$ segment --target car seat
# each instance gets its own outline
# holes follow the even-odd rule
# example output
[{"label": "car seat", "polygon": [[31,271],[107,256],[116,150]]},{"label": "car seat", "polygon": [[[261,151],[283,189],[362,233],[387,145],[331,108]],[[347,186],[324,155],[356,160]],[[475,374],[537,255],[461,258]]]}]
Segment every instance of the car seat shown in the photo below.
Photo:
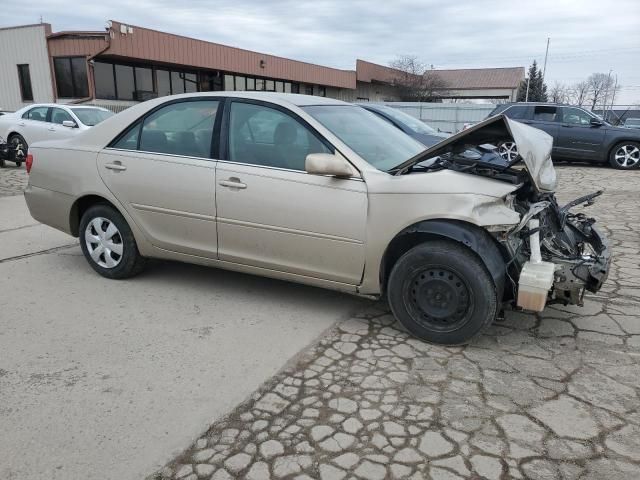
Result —
[{"label": "car seat", "polygon": [[140,150],[144,151],[155,152],[168,153],[168,144],[166,136],[164,132],[157,130],[142,130],[140,141]]}]

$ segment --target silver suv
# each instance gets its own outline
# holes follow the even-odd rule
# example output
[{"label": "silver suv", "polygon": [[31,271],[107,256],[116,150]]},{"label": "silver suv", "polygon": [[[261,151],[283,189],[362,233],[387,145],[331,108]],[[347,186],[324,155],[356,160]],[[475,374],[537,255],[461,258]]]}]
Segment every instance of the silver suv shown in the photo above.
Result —
[{"label": "silver suv", "polygon": [[[28,155],[29,182],[25,195],[32,217],[77,237],[90,267],[107,278],[124,279],[141,271],[147,258],[163,258],[208,265],[345,291],[375,298],[386,296],[396,318],[412,333],[424,340],[445,344],[462,344],[487,327],[506,306],[540,310],[549,302],[580,303],[584,290],[597,291],[608,274],[609,258],[606,243],[590,218],[555,203],[556,179],[550,156],[552,140],[546,133],[500,116],[486,120],[428,149],[372,113],[351,104],[314,96],[239,92],[219,92],[164,97],[139,104],[66,141],[53,141],[32,145]],[[518,145],[519,157],[507,163],[492,146],[509,139]],[[579,200],[588,202],[597,193]]]}]

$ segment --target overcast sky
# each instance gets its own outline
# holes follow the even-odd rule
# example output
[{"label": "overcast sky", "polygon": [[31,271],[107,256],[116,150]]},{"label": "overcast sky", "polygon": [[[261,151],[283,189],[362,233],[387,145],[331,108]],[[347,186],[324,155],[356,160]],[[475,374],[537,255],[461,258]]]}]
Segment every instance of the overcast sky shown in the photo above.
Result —
[{"label": "overcast sky", "polygon": [[550,87],[555,80],[571,83],[584,79],[592,72],[614,72],[623,89],[616,103],[640,103],[640,0],[384,0],[313,0],[105,0],[101,2],[58,0],[2,0],[3,7],[0,26],[35,23],[41,18],[51,24],[54,31],[75,29],[101,30],[109,19],[244,48],[344,69],[354,69],[356,57],[386,65],[399,54],[412,54],[436,68],[456,68],[528,66],[534,58],[543,63],[547,37],[551,37],[546,79]]}]

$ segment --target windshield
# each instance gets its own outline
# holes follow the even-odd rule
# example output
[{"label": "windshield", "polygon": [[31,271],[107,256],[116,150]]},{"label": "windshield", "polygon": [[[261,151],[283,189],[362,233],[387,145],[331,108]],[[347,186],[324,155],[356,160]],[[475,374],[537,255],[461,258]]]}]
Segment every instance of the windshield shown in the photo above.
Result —
[{"label": "windshield", "polygon": [[107,110],[95,108],[71,108],[73,112],[84,125],[90,126],[94,126],[106,119],[114,115],[114,113]]},{"label": "windshield", "polygon": [[413,139],[391,124],[371,112],[354,105],[318,105],[301,107],[365,160],[377,169],[386,171],[414,156],[425,149],[423,145]]},{"label": "windshield", "polygon": [[398,122],[403,124],[415,132],[432,135],[439,135],[437,131],[420,120],[395,108],[386,106],[379,106],[375,109],[383,112],[390,117]]}]

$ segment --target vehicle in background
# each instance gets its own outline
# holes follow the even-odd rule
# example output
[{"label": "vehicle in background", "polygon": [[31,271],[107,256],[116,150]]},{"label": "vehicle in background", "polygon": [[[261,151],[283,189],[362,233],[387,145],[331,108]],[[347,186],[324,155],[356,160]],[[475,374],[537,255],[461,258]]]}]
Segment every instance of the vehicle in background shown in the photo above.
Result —
[{"label": "vehicle in background", "polygon": [[[609,163],[613,168],[630,170],[640,168],[640,133],[628,128],[612,126],[596,115],[580,107],[548,103],[506,103],[497,106],[487,117],[503,114],[516,121],[527,124],[546,132],[554,138],[552,154],[553,159],[585,161],[595,163]],[[518,153],[516,145],[512,142],[507,142],[498,146],[501,155],[507,159],[515,159]]]},{"label": "vehicle in background", "polygon": [[[388,122],[355,105],[323,97],[261,92],[211,92],[158,98],[134,106],[73,139],[37,143],[30,149],[26,168],[30,174],[24,198],[34,219],[77,237],[88,264],[102,276],[115,279],[131,277],[143,269],[146,258],[157,257],[214,266],[350,292],[376,298],[387,297],[395,317],[416,337],[444,345],[465,343],[492,323],[506,305],[541,311],[548,302],[581,304],[584,290],[598,291],[607,276],[610,260],[606,242],[588,215],[571,213],[571,206],[592,201],[599,191],[560,208],[555,198],[556,176],[550,157],[552,139],[545,133],[502,116],[491,118],[427,148]],[[517,142],[523,155],[515,162],[486,163],[477,158],[466,158],[469,149],[506,140]]]},{"label": "vehicle in background", "polygon": [[372,112],[385,120],[426,146],[433,146],[449,136],[448,134],[439,132],[420,120],[398,109],[384,105],[363,103],[358,105],[367,110]]},{"label": "vehicle in background", "polygon": [[622,126],[626,128],[636,129],[640,129],[640,118],[627,118],[624,122]]},{"label": "vehicle in background", "polygon": [[114,114],[105,108],[90,106],[51,104],[32,104],[17,111],[0,116],[0,143],[6,144],[5,153],[0,158],[0,167],[4,166],[6,160],[15,162],[18,167],[25,161],[29,146],[35,142],[73,137],[82,131],[89,129]]}]

